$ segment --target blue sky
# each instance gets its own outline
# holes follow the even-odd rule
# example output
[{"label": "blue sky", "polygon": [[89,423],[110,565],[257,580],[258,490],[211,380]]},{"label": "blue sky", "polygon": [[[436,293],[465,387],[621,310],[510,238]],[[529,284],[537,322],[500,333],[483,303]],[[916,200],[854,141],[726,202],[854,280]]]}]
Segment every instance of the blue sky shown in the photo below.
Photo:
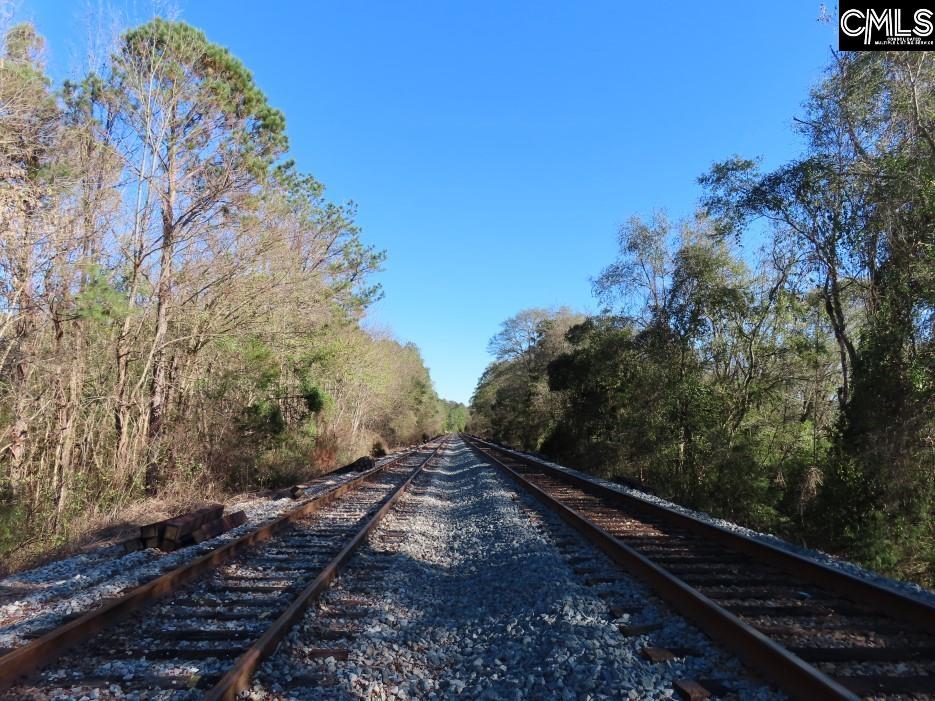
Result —
[{"label": "blue sky", "polygon": [[[332,199],[357,201],[365,241],[389,252],[385,270],[379,277],[386,296],[370,313],[370,324],[391,329],[399,339],[419,345],[441,396],[466,402],[489,359],[485,345],[502,320],[526,307],[563,305],[594,312],[589,280],[613,259],[616,228],[631,215],[665,207],[674,217],[691,213],[700,193],[694,179],[714,162],[736,153],[762,157],[768,166],[792,157],[800,147],[790,125],[837,42],[834,24],[819,24],[820,3],[807,0],[784,2],[518,2],[475,0],[410,2],[201,0],[179,3],[180,16],[229,49],[250,68],[273,105],[285,111],[294,159],[326,184]],[[63,77],[83,45],[86,0],[22,0],[19,15],[34,21],[50,43],[50,70]],[[114,1],[110,4],[135,18],[146,18],[146,3]]]}]

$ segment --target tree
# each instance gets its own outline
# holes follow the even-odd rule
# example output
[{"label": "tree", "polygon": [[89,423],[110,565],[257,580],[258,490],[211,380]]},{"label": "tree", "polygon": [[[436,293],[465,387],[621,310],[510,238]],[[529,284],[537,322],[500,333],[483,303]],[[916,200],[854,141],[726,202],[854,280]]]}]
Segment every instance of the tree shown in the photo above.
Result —
[{"label": "tree", "polygon": [[927,445],[933,426],[931,355],[933,215],[932,180],[935,109],[931,88],[935,78],[929,53],[836,55],[825,79],[815,88],[799,126],[809,144],[804,157],[767,175],[756,174],[750,161],[734,160],[717,166],[702,181],[711,189],[705,205],[723,221],[725,231],[742,227],[750,216],[765,216],[783,226],[777,233],[805,253],[799,266],[810,275],[799,278],[819,292],[839,350],[841,374],[836,457],[830,461],[825,491],[839,507],[848,504],[848,511],[836,518],[838,543],[893,541],[899,523],[926,521],[932,502],[932,466]]},{"label": "tree", "polygon": [[[185,24],[156,19],[126,33],[114,61],[106,99],[112,101],[122,127],[120,144],[128,155],[139,154],[138,189],[157,199],[158,216],[151,222],[138,221],[133,243],[136,257],[145,265],[152,256],[156,317],[147,364],[152,365],[147,427],[151,441],[161,436],[170,399],[171,374],[179,340],[169,337],[170,312],[180,301],[173,298],[178,278],[187,274],[186,265],[201,257],[227,222],[252,205],[253,197],[269,165],[286,147],[283,115],[270,107],[245,67],[225,49],[209,42],[203,33]],[[157,460],[151,459],[146,481],[150,489],[155,488]]]},{"label": "tree", "polygon": [[[482,376],[471,404],[471,426],[496,438],[541,450],[604,475],[639,479],[673,499],[839,552],[884,570],[931,582],[935,473],[931,449],[935,428],[933,324],[935,317],[935,189],[935,73],[930,52],[836,54],[825,76],[813,90],[798,126],[807,146],[798,158],[767,173],[755,161],[736,157],[716,164],[703,177],[702,211],[676,226],[659,212],[648,221],[633,217],[618,233],[618,255],[594,282],[604,312],[568,329],[564,350],[548,354],[536,319],[521,315],[505,323],[491,347],[501,356]],[[530,408],[541,358],[546,358],[552,401],[548,422]],[[741,250],[743,241],[756,237],[765,243],[755,255]]]},{"label": "tree", "polygon": [[30,455],[40,450],[34,428],[34,411],[41,398],[36,395],[35,374],[44,371],[41,363],[44,328],[67,289],[68,275],[54,269],[58,259],[71,260],[74,242],[62,228],[64,221],[56,207],[67,183],[63,173],[64,125],[42,63],[43,41],[28,23],[12,26],[3,40],[3,58],[0,62],[0,184],[0,289],[3,299],[4,314],[0,329],[3,342],[0,364],[4,369],[4,388],[12,419],[4,435],[3,457],[9,466],[9,485],[19,492],[32,477],[27,474]]},{"label": "tree", "polygon": [[480,380],[472,400],[471,429],[478,432],[482,427],[493,430],[492,437],[530,449],[538,449],[553,422],[556,403],[548,390],[546,374],[548,363],[566,347],[565,331],[584,318],[565,307],[556,310],[534,309],[524,310],[502,323],[500,332],[491,339],[487,349],[498,358],[489,366]]},{"label": "tree", "polygon": [[447,409],[445,421],[443,428],[444,432],[461,432],[465,431],[469,418],[468,410],[466,406],[460,403],[449,401],[445,402]]},{"label": "tree", "polygon": [[41,67],[42,40],[29,25],[16,25],[4,36],[0,74],[0,293],[4,309],[0,331],[0,570],[115,514],[146,492],[168,501],[168,508],[186,507],[200,495],[303,480],[327,467],[369,451],[375,441],[396,445],[439,433],[447,415],[417,348],[367,333],[360,324],[366,309],[382,292],[371,280],[385,256],[363,242],[353,203],[330,202],[321,183],[286,159],[283,115],[269,106],[244,65],[189,25],[157,19],[123,33],[113,54],[83,78],[55,90]]}]

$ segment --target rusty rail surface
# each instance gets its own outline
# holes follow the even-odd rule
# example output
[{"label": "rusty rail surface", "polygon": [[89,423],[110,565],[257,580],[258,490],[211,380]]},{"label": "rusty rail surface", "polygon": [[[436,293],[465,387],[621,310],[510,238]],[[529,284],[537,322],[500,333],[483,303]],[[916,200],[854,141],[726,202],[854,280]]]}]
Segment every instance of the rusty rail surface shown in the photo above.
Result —
[{"label": "rusty rail surface", "polygon": [[304,589],[287,609],[245,653],[236,661],[234,666],[205,694],[204,701],[233,701],[241,691],[249,685],[252,676],[262,660],[274,651],[281,640],[301,618],[308,607],[329,585],[354,552],[413,481],[447,443],[448,439],[443,438],[430,456],[424,460],[402,484],[393,491],[380,508],[354,536],[350,542],[328,563],[314,580]]},{"label": "rusty rail surface", "polygon": [[[315,513],[374,476],[424,448],[424,444],[412,450],[405,452],[321,494],[315,496],[294,509],[228,543],[192,560],[65,624],[20,647],[0,656],[0,692],[49,663],[83,640],[100,631],[124,619],[134,611],[171,593],[187,582],[229,560],[238,554],[269,539],[293,522]],[[444,439],[418,468],[416,473],[435,456],[444,444]]]},{"label": "rusty rail surface", "polygon": [[828,589],[845,598],[871,605],[876,611],[935,630],[935,606],[894,590],[878,586],[869,581],[803,556],[788,551],[744,534],[727,529],[655,503],[626,494],[579,475],[559,469],[514,450],[510,450],[476,437],[465,437],[466,442],[473,441],[507,453],[511,457],[592,494],[615,502],[624,507],[636,507],[705,538],[721,543],[733,549],[760,559],[766,560],[778,567]]},{"label": "rusty rail surface", "polygon": [[703,537],[764,560],[773,565],[831,590],[845,598],[854,598],[872,604],[876,610],[895,616],[912,620],[916,625],[929,626],[935,618],[935,607],[801,557],[681,513],[626,495],[587,479],[544,464],[537,460],[474,437],[462,436],[463,440],[482,458],[495,464],[519,485],[547,506],[620,565],[645,581],[676,609],[729,649],[751,668],[759,671],[794,698],[806,700],[821,699],[857,701],[859,696],[768,637],[699,591],[544,490],[492,454],[497,450],[523,464],[623,507],[632,505]]}]

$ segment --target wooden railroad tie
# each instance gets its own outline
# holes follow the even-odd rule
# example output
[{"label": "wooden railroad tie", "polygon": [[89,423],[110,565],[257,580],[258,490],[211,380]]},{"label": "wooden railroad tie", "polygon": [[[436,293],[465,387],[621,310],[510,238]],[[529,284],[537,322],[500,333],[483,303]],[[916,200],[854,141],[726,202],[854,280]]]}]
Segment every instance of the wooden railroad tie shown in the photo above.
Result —
[{"label": "wooden railroad tie", "polygon": [[679,696],[687,701],[702,701],[713,696],[723,696],[731,693],[732,689],[721,682],[713,679],[680,679],[675,681],[673,685]]},{"label": "wooden railroad tie", "polygon": [[648,646],[642,649],[641,654],[650,661],[655,663],[668,661],[683,657],[697,656],[698,653],[694,649],[677,647],[669,648],[663,648]]},{"label": "wooden railroad tie", "polygon": [[661,623],[656,622],[638,625],[623,625],[617,626],[622,636],[633,637],[646,634],[657,631],[662,627]]},{"label": "wooden railroad tie", "polygon": [[326,659],[330,657],[336,660],[346,661],[349,656],[349,650],[345,648],[310,648],[305,652],[305,656],[310,659]]},{"label": "wooden railroad tie", "polygon": [[859,675],[857,676],[835,676],[834,680],[850,690],[860,696],[871,696],[877,694],[931,694],[935,689],[935,677],[928,675],[889,676],[885,675]]},{"label": "wooden railroad tie", "polygon": [[206,522],[214,521],[221,518],[224,508],[222,504],[212,504],[195,511],[167,520],[162,535],[164,541],[181,542]]},{"label": "wooden railroad tie", "polygon": [[213,538],[247,522],[246,512],[241,511],[223,515],[224,506],[220,504],[211,504],[194,511],[157,522],[141,526],[139,537],[129,539],[122,544],[125,554],[145,548],[155,548],[167,551],[172,551]]},{"label": "wooden railroad tie", "polygon": [[192,537],[195,543],[201,543],[222,534],[247,522],[247,518],[245,512],[241,510],[221,517],[212,521],[204,523],[192,533]]},{"label": "wooden railroad tie", "polygon": [[674,687],[679,696],[687,701],[703,701],[713,695],[710,691],[697,681],[686,679],[681,679],[674,682]]}]

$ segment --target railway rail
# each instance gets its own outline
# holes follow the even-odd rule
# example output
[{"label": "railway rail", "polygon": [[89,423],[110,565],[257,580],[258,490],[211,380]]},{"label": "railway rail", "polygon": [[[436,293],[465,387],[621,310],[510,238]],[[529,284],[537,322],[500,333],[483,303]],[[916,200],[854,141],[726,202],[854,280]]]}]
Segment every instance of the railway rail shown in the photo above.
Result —
[{"label": "railway rail", "polygon": [[307,502],[287,514],[136,589],[0,657],[0,699],[49,699],[64,687],[96,689],[95,698],[112,692],[146,698],[175,695],[182,689],[190,697],[214,701],[233,699],[246,687],[262,659],[271,653],[312,602],[325,590],[355,550],[417,476],[443,449],[448,439],[441,438],[380,465]]},{"label": "railway rail", "polygon": [[[797,699],[935,699],[935,606],[763,542],[621,492],[586,478],[474,437],[461,436],[482,457],[502,468],[515,482],[553,510],[622,567],[642,578],[675,608],[755,670]],[[686,654],[691,651],[662,651],[663,656]]]}]

